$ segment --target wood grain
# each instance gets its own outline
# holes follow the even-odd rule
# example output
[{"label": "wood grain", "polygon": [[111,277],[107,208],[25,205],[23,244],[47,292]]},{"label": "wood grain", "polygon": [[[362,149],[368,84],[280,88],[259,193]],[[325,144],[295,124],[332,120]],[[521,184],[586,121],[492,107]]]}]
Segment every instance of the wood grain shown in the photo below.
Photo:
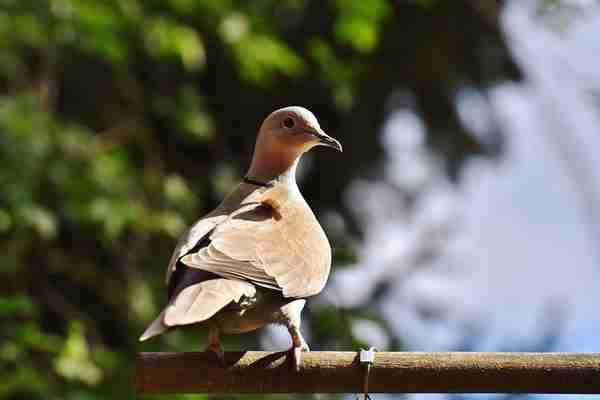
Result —
[{"label": "wood grain", "polygon": [[[600,353],[502,353],[452,352],[436,353],[414,352],[381,352],[376,354],[370,377],[370,393],[562,393],[581,394],[600,393]],[[294,372],[286,353],[250,352],[229,352],[225,354],[227,367],[221,366],[212,353],[140,353],[137,358],[135,386],[138,393],[350,393],[359,392],[364,378],[364,368],[358,364],[357,352],[304,352],[300,371]]]}]

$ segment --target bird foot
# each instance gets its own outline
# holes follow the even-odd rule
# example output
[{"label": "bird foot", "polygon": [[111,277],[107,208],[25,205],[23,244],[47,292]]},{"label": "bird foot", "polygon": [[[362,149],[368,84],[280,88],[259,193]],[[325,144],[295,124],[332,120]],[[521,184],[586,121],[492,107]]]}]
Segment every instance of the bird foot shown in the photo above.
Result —
[{"label": "bird foot", "polygon": [[224,354],[224,352],[220,344],[209,344],[209,345],[206,350],[208,352],[212,352],[216,357],[221,365],[221,366],[225,367],[226,365]]},{"label": "bird foot", "polygon": [[302,352],[305,352],[310,351],[309,347],[306,342],[305,343],[303,339],[302,342],[300,346],[293,346],[290,350],[292,358],[292,362],[295,370],[299,371],[301,363],[302,357]]},{"label": "bird foot", "polygon": [[211,325],[209,329],[208,340],[208,345],[206,351],[210,351],[210,352],[214,353],[220,363],[224,367],[226,367],[224,352],[221,346],[219,332],[218,327]]}]

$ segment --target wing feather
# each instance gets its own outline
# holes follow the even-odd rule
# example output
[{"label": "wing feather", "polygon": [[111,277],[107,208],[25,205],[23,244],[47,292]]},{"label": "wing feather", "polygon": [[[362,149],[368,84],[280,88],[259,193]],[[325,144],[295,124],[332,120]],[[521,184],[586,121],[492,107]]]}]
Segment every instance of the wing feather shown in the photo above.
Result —
[{"label": "wing feather", "polygon": [[163,321],[165,325],[169,327],[179,325],[193,324],[207,320],[231,302],[239,302],[242,296],[253,297],[256,293],[255,287],[250,283],[238,280],[224,279],[211,279],[187,287],[180,292],[166,308]]},{"label": "wing feather", "polygon": [[198,221],[181,236],[173,253],[166,271],[165,281],[168,285],[177,265],[178,260],[184,255],[190,251],[212,230],[221,222],[225,220],[228,216],[224,215],[210,215]]},{"label": "wing feather", "polygon": [[262,286],[282,291],[285,297],[306,297],[320,292],[324,286],[328,276],[331,262],[331,251],[328,240],[311,210],[299,194],[290,193],[276,187],[264,193],[261,201],[246,204],[230,214],[227,219],[216,225],[209,236],[209,244],[196,252],[188,254],[181,258],[181,262],[189,267],[203,269],[227,278],[240,279]]}]

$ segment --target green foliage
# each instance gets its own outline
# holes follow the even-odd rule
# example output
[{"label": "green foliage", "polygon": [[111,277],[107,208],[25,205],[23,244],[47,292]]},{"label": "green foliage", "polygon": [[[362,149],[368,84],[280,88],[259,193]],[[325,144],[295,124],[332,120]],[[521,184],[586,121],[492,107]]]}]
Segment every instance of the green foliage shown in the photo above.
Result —
[{"label": "green foliage", "polygon": [[275,38],[264,35],[248,35],[235,42],[232,46],[233,51],[242,79],[259,84],[266,84],[270,82],[269,77],[279,73],[293,77],[298,75],[305,68],[301,58],[299,57],[283,43]]},{"label": "green foliage", "polygon": [[349,45],[359,52],[370,52],[376,49],[379,37],[379,31],[382,24],[382,20],[389,15],[389,3],[384,0],[374,0],[366,2],[358,2],[350,0],[335,0],[336,6],[339,12],[339,16],[334,26],[335,37],[341,42]]},{"label": "green foliage", "polygon": [[148,52],[157,59],[166,58],[173,56],[177,57],[186,69],[193,70],[201,68],[205,62],[205,51],[202,40],[196,31],[192,28],[165,18],[157,17],[148,20],[145,40]]},{"label": "green foliage", "polygon": [[78,381],[90,385],[96,385],[102,381],[102,371],[91,358],[89,346],[84,335],[84,327],[79,323],[73,320],[69,325],[66,339],[60,352],[54,361],[54,368],[58,375],[70,381]]}]

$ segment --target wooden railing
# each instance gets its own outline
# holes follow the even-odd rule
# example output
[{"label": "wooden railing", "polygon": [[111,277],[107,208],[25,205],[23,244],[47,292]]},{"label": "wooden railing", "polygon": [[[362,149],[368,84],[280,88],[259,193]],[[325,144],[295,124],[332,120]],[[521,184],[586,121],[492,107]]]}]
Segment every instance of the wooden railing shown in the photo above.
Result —
[{"label": "wooden railing", "polygon": [[[557,393],[583,394],[600,393],[600,353],[488,353],[466,352],[423,353],[415,352],[378,352],[369,373],[369,392],[374,393]],[[137,393],[353,393],[362,391],[366,368],[360,364],[357,352],[311,352],[303,353],[301,366],[297,372],[293,367],[287,353],[249,352],[229,352],[225,354],[226,364],[222,365],[212,353],[140,353],[137,359],[135,384]]]}]

